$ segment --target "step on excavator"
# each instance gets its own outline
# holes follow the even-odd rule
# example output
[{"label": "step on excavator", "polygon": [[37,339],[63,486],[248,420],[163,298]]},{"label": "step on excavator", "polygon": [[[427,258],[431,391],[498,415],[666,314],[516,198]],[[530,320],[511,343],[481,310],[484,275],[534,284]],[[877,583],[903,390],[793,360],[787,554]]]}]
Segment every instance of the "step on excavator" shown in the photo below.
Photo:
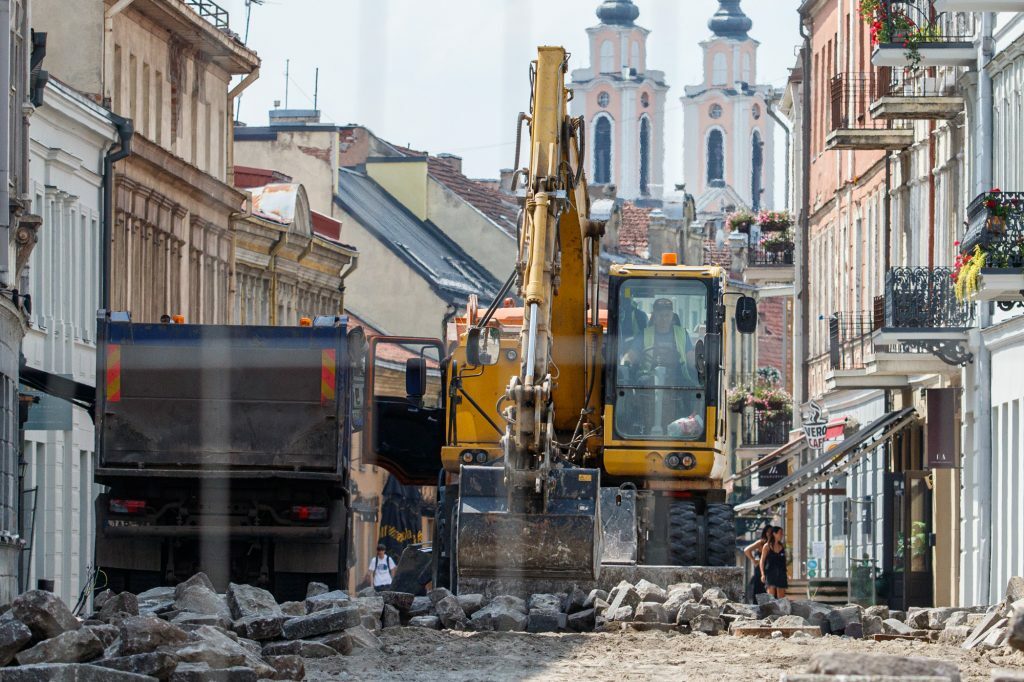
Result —
[{"label": "step on excavator", "polygon": [[[584,120],[568,116],[568,54],[561,47],[541,47],[531,67],[531,108],[518,122],[529,129],[529,165],[516,171],[511,183],[522,204],[514,272],[486,311],[471,297],[466,315],[449,323],[448,341],[382,336],[371,340],[366,369],[364,461],[387,468],[406,484],[438,486],[433,552],[435,585],[495,593],[494,581],[530,585],[533,591],[571,584],[596,584],[616,566],[736,566],[735,522],[721,483],[728,467],[723,450],[726,434],[724,373],[733,334],[756,331],[757,301],[728,291],[728,274],[718,267],[677,265],[675,254],[665,254],[661,264],[613,264],[603,283],[600,256],[605,224],[590,219],[590,200],[586,181]],[[387,380],[405,356],[405,386]],[[505,308],[513,287],[522,305]]]}]

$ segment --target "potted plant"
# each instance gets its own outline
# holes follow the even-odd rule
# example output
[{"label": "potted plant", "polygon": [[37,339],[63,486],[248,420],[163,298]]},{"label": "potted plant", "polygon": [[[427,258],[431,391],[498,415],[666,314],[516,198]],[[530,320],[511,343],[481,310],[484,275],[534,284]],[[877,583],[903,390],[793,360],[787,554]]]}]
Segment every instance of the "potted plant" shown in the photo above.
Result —
[{"label": "potted plant", "polygon": [[788,211],[762,211],[758,217],[758,223],[763,232],[786,231],[792,226],[793,222],[791,215]]},{"label": "potted plant", "polygon": [[1006,230],[1006,221],[1010,214],[1012,209],[1011,202],[1002,196],[1002,191],[998,188],[994,188],[985,195],[983,202],[988,213],[988,217],[986,221],[986,228],[989,233],[999,235],[1005,234]]},{"label": "potted plant", "polygon": [[727,396],[727,404],[730,411],[736,413],[742,413],[747,403],[749,395],[745,389],[739,388],[734,389],[729,389]]},{"label": "potted plant", "polygon": [[927,42],[932,42],[941,37],[941,31],[938,25],[928,22],[917,23],[901,8],[892,6],[884,0],[860,0],[859,11],[863,19],[869,23],[872,45],[889,44],[902,45],[906,50],[905,54],[910,69],[914,71],[919,70],[921,62],[920,45]]},{"label": "potted plant", "polygon": [[975,247],[974,253],[958,255],[955,260],[952,276],[955,283],[954,290],[957,301],[962,303],[977,292],[978,275],[986,263],[988,253],[979,246]]},{"label": "potted plant", "polygon": [[730,214],[727,219],[727,224],[730,231],[737,231],[743,233],[749,233],[751,226],[757,221],[757,217],[749,211],[741,209]]}]

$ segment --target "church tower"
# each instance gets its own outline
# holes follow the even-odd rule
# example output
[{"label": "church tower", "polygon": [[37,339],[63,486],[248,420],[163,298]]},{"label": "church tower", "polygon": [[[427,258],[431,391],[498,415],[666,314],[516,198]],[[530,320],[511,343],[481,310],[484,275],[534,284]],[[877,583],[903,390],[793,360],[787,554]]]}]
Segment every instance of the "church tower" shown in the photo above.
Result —
[{"label": "church tower", "polygon": [[769,86],[757,85],[757,50],[759,43],[748,36],[753,23],[742,11],[739,0],[719,0],[719,8],[708,23],[713,36],[700,44],[703,50],[703,83],[687,87],[681,100],[684,112],[684,175],[688,191],[695,196],[698,212],[716,212],[727,206],[742,206],[756,211],[772,208],[773,188],[772,184],[774,123],[768,112]]},{"label": "church tower", "polygon": [[588,29],[590,60],[589,68],[573,70],[571,87],[574,92],[572,114],[585,117],[587,135],[588,181],[594,184],[615,184],[618,198],[628,200],[661,199],[663,190],[664,156],[664,116],[667,87],[663,72],[647,69],[646,41],[650,31],[635,24],[641,10],[629,0],[606,0],[596,9],[600,24]]}]

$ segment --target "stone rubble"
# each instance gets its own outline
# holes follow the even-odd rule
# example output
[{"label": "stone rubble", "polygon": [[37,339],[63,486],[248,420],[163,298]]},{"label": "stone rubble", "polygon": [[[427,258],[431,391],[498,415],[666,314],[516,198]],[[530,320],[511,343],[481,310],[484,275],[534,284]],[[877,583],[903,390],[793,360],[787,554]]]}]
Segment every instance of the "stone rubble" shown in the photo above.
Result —
[{"label": "stone rubble", "polygon": [[[656,630],[700,637],[738,633],[806,639],[815,634],[861,638],[907,636],[987,651],[1024,649],[1024,580],[1011,579],[1002,603],[989,608],[970,607],[914,608],[904,613],[883,606],[829,605],[808,600],[760,598],[757,605],[732,602],[723,590],[689,583],[661,586],[642,579],[636,585],[624,580],[609,592],[597,589],[585,592],[572,584],[566,592],[535,594],[526,599],[506,594],[488,598],[481,594],[454,595],[441,587],[420,598],[408,593],[363,591],[355,595],[311,582],[304,601],[279,604],[270,592],[254,586],[231,584],[225,594],[217,594],[208,577],[200,573],[175,587],[153,588],[137,595],[107,591],[94,597],[94,611],[80,622],[60,599],[47,592],[31,591],[16,598],[0,617],[0,667],[6,675],[73,674],[79,679],[236,680],[301,680],[305,674],[305,659],[355,655],[360,650],[381,650],[380,628],[413,628],[536,633],[614,631],[623,629]],[[898,668],[902,674],[926,674],[952,680],[960,679],[955,669],[928,667],[914,659],[901,658]],[[817,659],[809,674],[834,676],[853,665],[831,653],[832,659]],[[867,663],[858,662],[857,670],[890,670],[887,657],[869,656]]]}]

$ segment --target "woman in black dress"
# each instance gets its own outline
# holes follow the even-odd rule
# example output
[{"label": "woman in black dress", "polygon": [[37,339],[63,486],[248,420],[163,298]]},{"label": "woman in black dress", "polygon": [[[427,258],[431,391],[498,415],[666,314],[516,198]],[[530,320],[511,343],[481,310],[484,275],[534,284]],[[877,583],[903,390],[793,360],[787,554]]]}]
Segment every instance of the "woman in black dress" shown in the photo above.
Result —
[{"label": "woman in black dress", "polygon": [[769,523],[764,528],[759,539],[744,548],[743,553],[752,563],[754,568],[748,588],[747,597],[749,603],[756,603],[757,595],[766,592],[765,586],[761,577],[760,562],[760,555],[764,552],[764,547],[767,543],[769,534],[773,526]]},{"label": "woman in black dress", "polygon": [[788,583],[784,537],[784,528],[776,526],[770,530],[768,541],[763,548],[760,561],[761,577],[765,584],[768,594],[777,599],[785,598]]}]

